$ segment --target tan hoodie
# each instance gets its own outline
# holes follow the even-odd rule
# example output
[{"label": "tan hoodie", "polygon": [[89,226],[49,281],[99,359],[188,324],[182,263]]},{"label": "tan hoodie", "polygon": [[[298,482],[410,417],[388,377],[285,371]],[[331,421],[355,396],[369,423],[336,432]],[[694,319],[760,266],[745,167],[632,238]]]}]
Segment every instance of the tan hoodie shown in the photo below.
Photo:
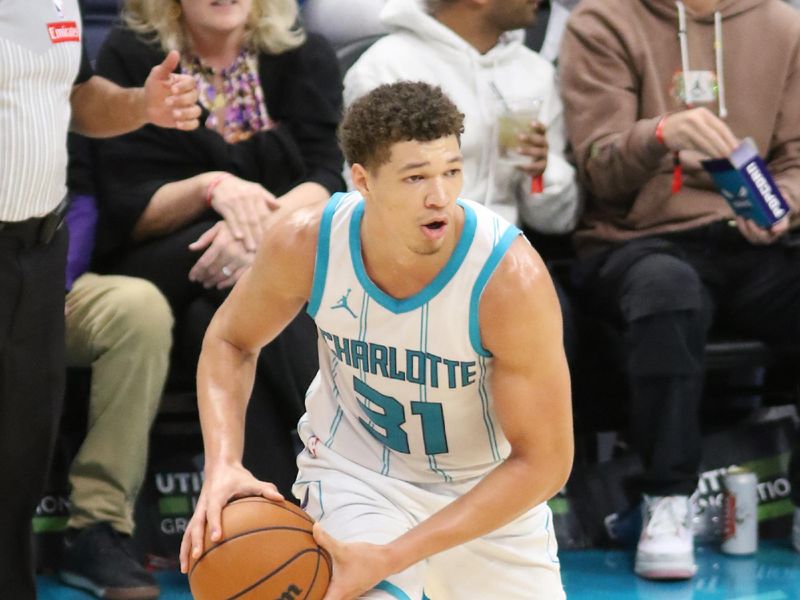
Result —
[{"label": "tan hoodie", "polygon": [[[682,191],[672,195],[672,154],[655,139],[655,127],[662,114],[682,108],[672,92],[674,77],[681,69],[677,8],[673,0],[583,0],[570,18],[561,47],[561,80],[568,134],[574,148],[580,173],[591,195],[575,241],[580,253],[586,254],[635,237],[688,229],[734,217],[732,212],[700,165],[697,153],[681,152],[684,175]],[[795,214],[800,206],[800,14],[780,0],[720,0],[717,9],[722,14],[723,72],[728,114],[726,121],[738,138],[752,136]],[[715,71],[714,14],[695,19],[687,10],[687,28],[690,69]],[[717,113],[717,102],[706,107]]]}]

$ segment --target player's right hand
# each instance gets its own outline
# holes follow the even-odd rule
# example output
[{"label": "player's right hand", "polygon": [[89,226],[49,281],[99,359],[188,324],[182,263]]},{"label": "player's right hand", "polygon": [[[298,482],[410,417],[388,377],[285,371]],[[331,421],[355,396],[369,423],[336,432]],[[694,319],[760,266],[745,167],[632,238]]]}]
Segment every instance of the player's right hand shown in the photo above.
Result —
[{"label": "player's right hand", "polygon": [[252,253],[256,250],[264,232],[265,224],[270,213],[279,206],[275,196],[262,186],[256,183],[244,180],[233,175],[229,175],[220,181],[213,190],[210,201],[212,208],[220,214],[228,224],[235,238],[243,243],[246,249]]},{"label": "player's right hand", "polygon": [[206,469],[206,476],[196,508],[183,536],[180,549],[180,568],[182,573],[188,573],[190,557],[196,560],[203,552],[206,528],[210,531],[210,541],[218,541],[222,537],[221,515],[223,507],[232,500],[245,497],[260,496],[272,501],[280,501],[284,499],[274,484],[258,480],[240,464],[226,464]]},{"label": "player's right hand", "polygon": [[337,540],[327,533],[319,523],[314,523],[313,535],[316,542],[330,554],[333,564],[332,578],[323,600],[352,600],[357,599],[395,571],[390,565],[387,546],[360,542],[344,542]]},{"label": "player's right hand", "polygon": [[663,122],[663,139],[666,146],[674,151],[695,150],[710,158],[719,158],[728,156],[738,145],[739,141],[725,122],[706,108],[700,107],[669,114]]}]

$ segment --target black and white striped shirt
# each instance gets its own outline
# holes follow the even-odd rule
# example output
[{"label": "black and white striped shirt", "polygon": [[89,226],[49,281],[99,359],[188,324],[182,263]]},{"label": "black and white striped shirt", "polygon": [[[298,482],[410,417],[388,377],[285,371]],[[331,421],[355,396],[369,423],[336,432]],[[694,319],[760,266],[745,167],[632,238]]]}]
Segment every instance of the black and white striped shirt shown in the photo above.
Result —
[{"label": "black and white striped shirt", "polygon": [[82,25],[77,0],[0,0],[0,221],[19,221],[43,215],[53,210],[64,196],[67,161],[66,138],[71,116],[70,94],[80,69],[83,80],[89,76],[81,69]]}]

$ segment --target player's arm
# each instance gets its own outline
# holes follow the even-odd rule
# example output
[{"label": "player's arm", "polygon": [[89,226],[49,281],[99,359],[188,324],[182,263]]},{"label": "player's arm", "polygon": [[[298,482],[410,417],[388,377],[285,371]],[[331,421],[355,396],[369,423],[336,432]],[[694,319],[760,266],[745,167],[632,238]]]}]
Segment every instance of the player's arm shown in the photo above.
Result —
[{"label": "player's arm", "polygon": [[254,382],[257,359],[261,348],[274,339],[301,310],[311,291],[319,222],[323,205],[318,204],[297,208],[283,207],[276,212],[251,268],[243,275],[213,318],[206,332],[198,365],[197,383],[198,403],[205,450],[205,481],[197,507],[185,533],[181,547],[181,568],[185,573],[190,553],[197,558],[202,551],[206,521],[213,540],[221,536],[220,515],[223,507],[232,497],[258,495],[277,500],[282,499],[274,485],[256,480],[242,465],[245,413]]},{"label": "player's arm", "polygon": [[192,130],[199,125],[200,107],[196,104],[198,95],[195,82],[191,76],[172,73],[179,61],[179,54],[173,50],[161,64],[153,67],[143,87],[123,88],[107,79],[95,75],[83,82],[73,86],[70,98],[72,113],[70,130],[92,137],[108,137],[133,131],[149,123],[164,127]]},{"label": "player's arm", "polygon": [[399,572],[427,557],[496,530],[552,496],[565,485],[572,464],[573,446],[570,381],[563,345],[560,307],[546,267],[526,241],[519,237],[512,245],[488,284],[481,300],[479,317],[483,344],[495,356],[491,386],[497,418],[511,446],[511,455],[469,492],[386,546],[338,543],[317,528],[318,540],[334,551],[334,580],[326,600],[341,600],[355,597],[390,574]]}]

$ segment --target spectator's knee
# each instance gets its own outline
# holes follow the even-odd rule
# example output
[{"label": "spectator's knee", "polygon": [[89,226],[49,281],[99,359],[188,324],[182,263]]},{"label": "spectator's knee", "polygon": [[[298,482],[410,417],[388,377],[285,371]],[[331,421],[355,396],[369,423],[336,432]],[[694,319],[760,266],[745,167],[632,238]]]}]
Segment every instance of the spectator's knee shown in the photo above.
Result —
[{"label": "spectator's knee", "polygon": [[130,335],[135,337],[140,344],[146,345],[154,350],[167,350],[171,347],[172,336],[173,318],[171,310],[167,301],[155,285],[148,281],[142,279],[125,277],[120,279],[121,283],[115,291],[114,298],[117,318],[121,327]]},{"label": "spectator's knee", "polygon": [[695,376],[702,372],[706,332],[710,323],[711,307],[707,302],[701,279],[692,266],[678,258],[667,254],[657,254],[643,258],[634,264],[628,272],[622,290],[621,307],[628,326],[626,334],[629,348],[627,370],[635,376]]},{"label": "spectator's knee", "polygon": [[703,285],[698,274],[691,265],[676,257],[665,254],[654,254],[640,259],[629,269],[621,290],[620,306],[623,316],[628,323],[660,313],[680,311],[699,312],[703,310]]}]

